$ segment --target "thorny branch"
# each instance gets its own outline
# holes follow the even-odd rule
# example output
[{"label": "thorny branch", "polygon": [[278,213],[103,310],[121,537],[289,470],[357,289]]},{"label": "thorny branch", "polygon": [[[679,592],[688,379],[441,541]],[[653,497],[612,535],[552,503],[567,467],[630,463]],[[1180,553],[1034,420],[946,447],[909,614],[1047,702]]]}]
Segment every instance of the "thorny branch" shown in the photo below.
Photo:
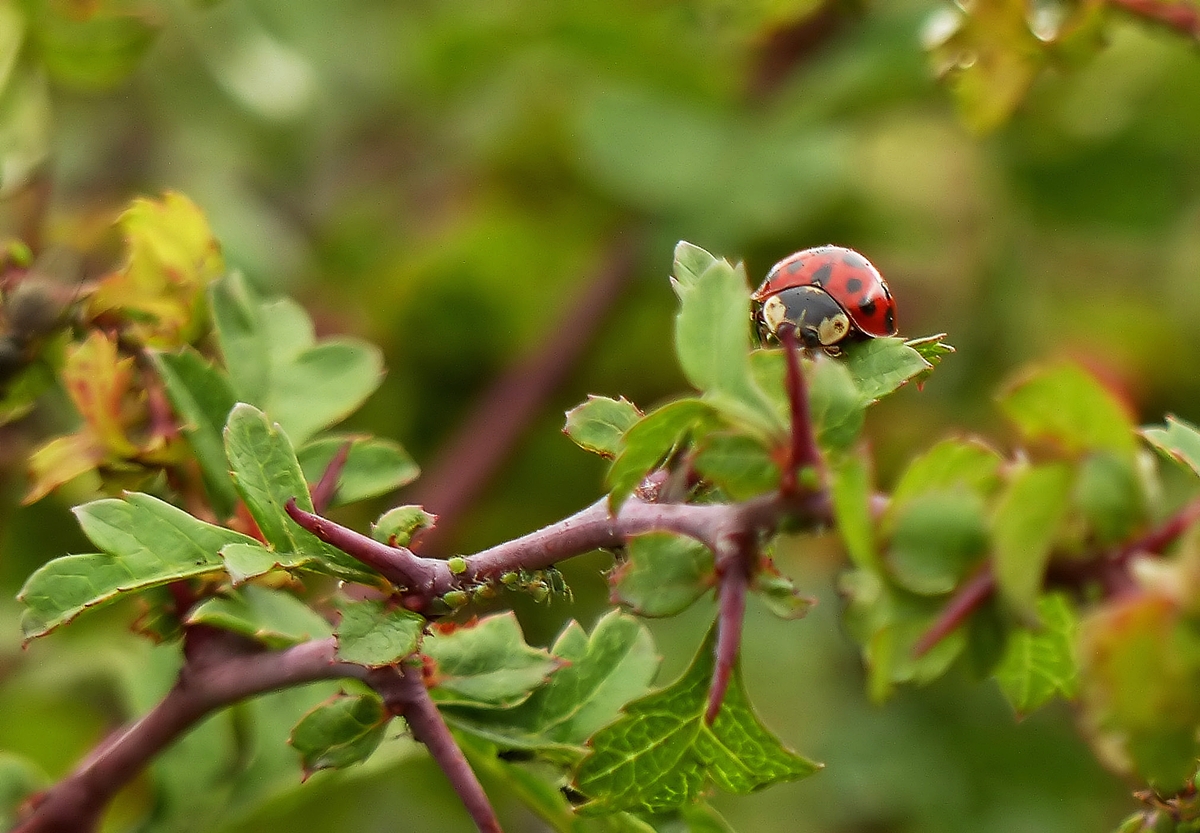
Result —
[{"label": "thorny branch", "polygon": [[149,713],[108,737],[63,780],[33,800],[33,811],[12,833],[90,833],[98,828],[102,813],[117,791],[135,777],[154,757],[211,712],[233,704],[251,696],[318,680],[351,677],[365,679],[365,667],[336,661],[334,639],[313,641],[277,652],[248,652],[231,641],[221,646],[222,656],[194,656],[184,667],[174,687]]},{"label": "thorny branch", "polygon": [[825,493],[808,493],[792,497],[772,493],[737,504],[658,504],[630,497],[615,517],[610,514],[606,498],[565,519],[531,533],[464,557],[466,569],[453,574],[447,561],[419,556],[406,548],[389,546],[298,507],[292,500],[285,509],[297,523],[321,539],[360,560],[405,589],[406,603],[414,610],[425,610],[433,600],[452,590],[467,589],[512,571],[543,569],[574,556],[600,549],[621,548],[629,537],[649,532],[674,532],[702,542],[715,552],[728,546],[722,543],[728,536],[769,534],[784,516],[793,516],[810,525],[829,523],[832,514]]},{"label": "thorny branch", "polygon": [[[310,642],[280,652],[249,651],[243,643],[231,642],[203,651],[190,651],[176,686],[151,712],[113,735],[64,780],[41,795],[29,815],[13,833],[92,833],[108,803],[150,760],[208,714],[254,695],[314,680],[353,677],[376,687],[396,713],[404,714],[417,739],[424,742],[453,785],[482,832],[494,833],[500,829],[485,796],[416,675],[407,668],[376,671],[337,660],[332,639]],[[387,546],[288,503],[289,514],[317,536],[351,554],[406,589],[413,600],[426,604],[441,594],[518,569],[535,570],[592,550],[621,546],[631,536],[652,531],[670,531],[700,540],[720,554],[729,550],[729,541],[753,540],[772,531],[781,519],[789,515],[810,524],[828,523],[832,513],[823,492],[795,496],[767,495],[738,504],[654,504],[632,497],[612,517],[605,499],[553,525],[466,557],[467,572],[452,575],[446,561],[417,556],[407,549]],[[735,552],[726,574],[734,577],[721,597],[744,596],[748,573],[742,553]],[[739,630],[725,624],[724,641],[735,655]]]}]

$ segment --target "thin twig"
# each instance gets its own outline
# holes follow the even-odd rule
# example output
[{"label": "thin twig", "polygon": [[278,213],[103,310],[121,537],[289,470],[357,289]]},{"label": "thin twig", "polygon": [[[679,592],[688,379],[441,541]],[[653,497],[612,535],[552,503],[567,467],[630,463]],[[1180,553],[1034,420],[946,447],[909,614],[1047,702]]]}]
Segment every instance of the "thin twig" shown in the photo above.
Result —
[{"label": "thin twig", "polygon": [[793,327],[783,327],[779,334],[784,350],[786,362],[786,383],[791,421],[788,457],[781,478],[780,490],[785,494],[794,494],[798,488],[797,477],[799,470],[809,466],[819,470],[821,459],[812,424],[806,381],[800,365],[800,350]]},{"label": "thin twig", "polygon": [[337,490],[339,480],[344,470],[353,444],[353,440],[346,440],[338,449],[327,465],[319,481],[311,489],[311,497],[314,507],[314,511],[319,514],[327,510],[331,504]]},{"label": "thin twig", "polygon": [[717,567],[719,578],[719,600],[717,641],[714,647],[715,657],[714,669],[704,716],[705,724],[711,724],[717,717],[729,684],[739,654],[744,620],[745,604],[752,566],[755,560],[753,548],[743,545],[729,546],[727,552],[718,554]]},{"label": "thin twig", "polygon": [[[1128,573],[1128,562],[1139,553],[1160,554],[1200,519],[1200,498],[1187,504],[1158,527],[1119,548],[1109,555],[1085,561],[1073,561],[1069,564],[1052,563],[1047,570],[1047,581],[1052,584],[1077,586],[1090,582],[1099,582],[1106,596],[1113,597],[1129,590],[1131,585]],[[959,589],[933,624],[913,646],[912,655],[920,658],[955,630],[992,596],[997,585],[990,563],[985,562]]]},{"label": "thin twig", "polygon": [[771,531],[787,515],[809,523],[829,523],[832,509],[824,492],[793,496],[767,495],[738,504],[675,504],[647,503],[633,496],[625,502],[616,517],[610,515],[606,498],[573,515],[536,531],[465,557],[465,570],[452,574],[446,561],[418,556],[404,548],[388,546],[322,517],[301,510],[291,500],[286,507],[289,514],[297,523],[320,538],[373,568],[390,581],[409,590],[408,597],[417,602],[498,577],[510,571],[543,569],[574,556],[596,550],[623,546],[630,536],[655,531],[672,532],[694,538],[715,550],[724,535],[745,533],[760,534]]},{"label": "thin twig", "polygon": [[996,589],[996,579],[989,562],[984,562],[968,580],[955,593],[932,626],[917,640],[912,649],[912,655],[917,658],[923,656],[959,627],[980,607],[992,596]]},{"label": "thin twig", "polygon": [[1200,499],[1196,499],[1185,505],[1158,527],[1119,549],[1112,557],[1113,562],[1124,563],[1139,553],[1160,554],[1192,526],[1200,520]]},{"label": "thin twig", "polygon": [[344,551],[378,572],[394,584],[421,592],[431,589],[438,574],[438,565],[445,569],[445,563],[419,557],[406,548],[390,546],[315,514],[300,509],[292,497],[285,506],[286,513],[299,525],[323,541]]},{"label": "thin twig", "polygon": [[403,665],[398,668],[379,669],[393,676],[388,686],[377,685],[390,709],[395,713],[403,715],[415,739],[425,745],[431,756],[443,771],[481,833],[502,833],[497,817],[486,794],[428,692],[419,666]]}]

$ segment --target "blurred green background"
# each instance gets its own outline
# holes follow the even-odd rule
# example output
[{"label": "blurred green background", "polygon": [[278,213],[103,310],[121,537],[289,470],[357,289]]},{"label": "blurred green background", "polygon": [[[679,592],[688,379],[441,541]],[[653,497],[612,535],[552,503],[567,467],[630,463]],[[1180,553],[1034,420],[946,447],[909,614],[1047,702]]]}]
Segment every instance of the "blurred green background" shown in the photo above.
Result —
[{"label": "blurred green background", "polygon": [[[1102,48],[1075,67],[1042,71],[1013,119],[983,138],[964,129],[921,47],[921,32],[938,5],[920,0],[857,4],[788,0],[662,2],[513,0],[322,3],[311,0],[165,0],[154,4],[0,0],[0,59],[13,20],[31,21],[16,64],[0,62],[0,193],[5,221],[20,227],[39,194],[49,194],[42,241],[87,247],[94,270],[117,250],[107,227],[130,197],[177,188],[205,209],[230,261],[264,290],[298,296],[325,332],[354,332],[382,346],[390,371],[384,386],[350,425],[400,440],[427,468],[503,368],[554,348],[569,308],[617,252],[633,251],[635,264],[613,309],[575,310],[581,328],[600,322],[599,334],[545,403],[504,466],[451,534],[465,553],[558,519],[599,497],[604,465],[560,435],[561,413],[591,393],[626,396],[645,407],[674,395],[684,384],[670,351],[674,300],[666,280],[674,242],[683,238],[746,264],[753,282],[790,251],[831,242],[864,251],[890,281],[905,336],[946,332],[957,349],[920,392],[907,389],[871,412],[868,427],[883,487],[914,452],[955,431],[983,431],[1005,446],[991,398],[998,385],[1028,361],[1073,355],[1125,393],[1145,422],[1169,412],[1197,421],[1200,413],[1200,54],[1179,34],[1113,15]],[[812,779],[742,799],[715,799],[736,830],[824,833],[1108,830],[1132,806],[1125,786],[1099,768],[1060,708],[1018,723],[993,689],[959,674],[878,707],[867,702],[856,650],[842,630],[832,588],[841,557],[825,540],[794,540],[779,553],[780,565],[822,599],[816,614],[785,624],[751,608],[744,651],[749,691],[767,723],[828,769]],[[29,756],[54,778],[168,678],[170,663],[125,633],[133,605],[94,614],[22,651],[13,596],[29,572],[49,557],[85,547],[61,498],[20,509],[22,449],[65,418],[51,406],[2,436],[6,472],[0,523],[0,691],[0,748]],[[248,791],[282,788],[265,809],[224,811],[227,793],[148,830],[458,831],[471,827],[436,770],[400,742],[365,769],[295,785],[294,773],[265,765],[242,777]],[[562,566],[576,599],[539,607],[513,598],[532,641],[544,644],[573,616],[589,627],[607,605],[606,558],[595,554]],[[653,625],[665,657],[662,681],[684,667],[712,610]],[[121,829],[145,810],[152,790],[144,780],[121,802],[110,828]],[[544,830],[491,783],[509,831]],[[76,19],[113,5],[117,22],[80,37]],[[192,791],[203,791],[211,749],[196,739]],[[387,504],[380,503],[338,516],[361,527]]]}]

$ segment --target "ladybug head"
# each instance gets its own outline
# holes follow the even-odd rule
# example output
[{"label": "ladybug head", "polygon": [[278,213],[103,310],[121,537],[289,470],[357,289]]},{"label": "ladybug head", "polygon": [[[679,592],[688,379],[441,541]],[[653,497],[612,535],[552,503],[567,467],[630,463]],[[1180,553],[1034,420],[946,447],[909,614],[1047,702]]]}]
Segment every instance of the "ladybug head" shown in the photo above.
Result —
[{"label": "ladybug head", "polygon": [[777,337],[783,328],[790,327],[802,343],[809,348],[831,348],[846,339],[855,329],[850,317],[830,295],[818,286],[803,285],[785,289],[767,297],[758,312],[760,327],[766,335]]}]

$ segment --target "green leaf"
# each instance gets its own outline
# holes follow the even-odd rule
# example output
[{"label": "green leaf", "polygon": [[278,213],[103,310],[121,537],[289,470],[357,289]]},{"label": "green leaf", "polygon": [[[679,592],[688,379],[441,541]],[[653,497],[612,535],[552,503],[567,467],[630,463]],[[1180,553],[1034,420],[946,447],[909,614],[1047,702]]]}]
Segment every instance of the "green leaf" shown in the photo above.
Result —
[{"label": "green leaf", "polygon": [[250,585],[231,591],[226,595],[209,598],[190,611],[186,620],[187,624],[204,624],[241,634],[276,649],[330,636],[332,632],[330,625],[304,602],[287,592]]},{"label": "green leaf", "polygon": [[1093,377],[1074,363],[1061,363],[1036,370],[1009,387],[1000,399],[1001,409],[1027,440],[1033,442],[1050,442],[1072,455],[1090,451],[1110,451],[1131,460],[1136,450],[1134,427],[1128,408]]},{"label": "green leaf", "polygon": [[84,610],[112,600],[120,594],[145,589],[181,579],[220,571],[224,567],[217,552],[230,543],[255,544],[254,540],[237,532],[205,523],[175,507],[145,494],[131,493],[122,499],[106,499],[85,504],[74,510],[85,533],[104,552],[99,554],[72,555],[50,561],[31,575],[18,597],[27,607],[21,621],[26,640],[40,636],[73,619]]},{"label": "green leaf", "polygon": [[236,401],[228,377],[189,346],[178,353],[151,352],[150,356],[160,377],[172,406],[182,419],[181,428],[199,465],[212,506],[220,518],[227,518],[233,513],[238,497],[228,469],[222,434],[228,416]]},{"label": "green leaf", "polygon": [[440,703],[453,703],[484,708],[509,708],[525,701],[562,664],[546,651],[528,646],[525,642],[515,615],[509,612],[484,618],[473,624],[460,626],[448,633],[436,632],[424,640],[423,651],[436,662],[435,686],[430,692]]},{"label": "green leaf", "polygon": [[712,628],[688,670],[673,685],[629,703],[619,720],[594,734],[590,742],[591,754],[582,762],[575,775],[574,788],[592,800],[578,808],[582,815],[600,815],[622,810],[649,813],[666,812],[696,801],[710,781],[729,793],[746,794],[775,783],[803,778],[816,772],[821,766],[786,749],[759,721],[751,708],[741,681],[740,666],[735,666],[723,704],[712,725],[705,724],[703,717],[715,661],[713,650],[716,629]]},{"label": "green leaf", "polygon": [[1134,463],[1128,459],[1105,452],[1096,452],[1087,456],[1079,467],[1071,497],[1072,504],[1080,509],[1095,537],[1096,542],[1102,546],[1111,546],[1129,539],[1146,520],[1146,497]]},{"label": "green leaf", "polygon": [[755,380],[751,370],[749,356],[751,337],[750,293],[743,266],[734,267],[724,260],[717,260],[691,282],[677,281],[674,287],[680,299],[680,309],[676,321],[675,339],[676,351],[685,376],[696,389],[702,391],[706,400],[728,417],[769,436],[783,433],[783,425],[776,420],[769,401]]},{"label": "green leaf", "polygon": [[[955,348],[944,342],[946,334],[942,333],[935,335],[910,339],[905,342],[906,345],[916,351],[932,368],[936,368],[945,356],[955,352]],[[923,375],[916,378],[918,382],[932,371],[928,369]]]},{"label": "green leaf", "polygon": [[845,350],[846,364],[863,399],[868,402],[874,402],[893,392],[910,380],[933,369],[932,365],[916,350],[898,338],[874,338],[850,346]]},{"label": "green leaf", "polygon": [[302,443],[318,431],[340,421],[355,411],[378,387],[383,377],[382,357],[377,347],[358,340],[340,338],[326,340],[292,357],[288,365],[273,375],[271,392],[265,410],[278,420],[295,442]]},{"label": "green leaf", "polygon": [[705,438],[692,462],[695,469],[704,479],[719,487],[730,500],[740,501],[775,490],[779,486],[780,470],[765,447],[758,440],[741,434],[713,433]]},{"label": "green leaf", "polygon": [[782,619],[789,620],[803,618],[816,603],[816,599],[802,594],[791,579],[781,574],[772,562],[768,560],[760,565],[754,577],[751,589],[758,594],[769,611]]},{"label": "green leaf", "polygon": [[351,580],[377,584],[380,579],[356,560],[321,541],[293,521],[285,512],[286,503],[294,498],[301,509],[312,513],[313,507],[306,482],[287,435],[268,423],[265,414],[252,406],[240,402],[231,412],[225,431],[226,452],[232,469],[235,486],[267,542],[278,552],[311,555],[317,557],[308,566]]},{"label": "green leaf", "polygon": [[366,760],[375,750],[382,740],[390,717],[378,695],[371,693],[350,695],[342,694],[318,706],[303,717],[291,732],[289,742],[301,756],[306,777],[321,769],[340,769]]},{"label": "green leaf", "polygon": [[713,556],[706,546],[691,538],[664,532],[653,532],[629,537],[626,546],[626,561],[618,566],[610,577],[613,600],[627,606],[636,614],[648,617],[664,617],[679,614],[715,585],[716,580]]},{"label": "green leaf", "polygon": [[1193,473],[1200,474],[1200,429],[1188,422],[1169,415],[1166,418],[1166,428],[1148,427],[1141,429],[1142,436],[1165,456],[1191,469]]},{"label": "green leaf", "polygon": [[403,448],[394,442],[381,438],[332,434],[309,441],[296,454],[307,483],[316,484],[339,449],[347,442],[351,442],[350,450],[338,482],[333,505],[339,506],[386,494],[400,488],[416,479],[420,473],[417,465]]},{"label": "green leaf", "polygon": [[345,603],[341,607],[341,619],[336,629],[337,657],[343,661],[374,667],[392,665],[415,652],[421,642],[426,620],[418,614],[401,607],[389,607],[379,599]]},{"label": "green leaf", "polygon": [[259,301],[240,272],[235,271],[212,283],[210,290],[210,303],[219,345],[237,397],[241,401],[260,406],[264,404],[271,380],[270,349]]},{"label": "green leaf", "polygon": [[97,2],[86,15],[71,13],[63,6],[50,0],[38,0],[31,4],[31,35],[38,45],[38,56],[56,81],[87,92],[103,90],[117,85],[133,72],[155,38],[160,24],[148,14],[130,11],[121,4],[113,2]]},{"label": "green leaf", "polygon": [[871,492],[871,478],[868,458],[863,454],[847,454],[836,457],[829,466],[830,492],[835,522],[843,543],[854,565],[866,569],[878,569],[879,563],[870,508]]},{"label": "green leaf", "polygon": [[254,543],[254,539],[235,531],[200,521],[182,510],[149,495],[129,492],[123,499],[104,499],[81,505],[73,510],[85,534],[104,552],[121,559],[132,569],[139,565],[150,567],[190,567],[221,568],[217,552],[228,543]]},{"label": "green leaf", "polygon": [[558,784],[537,768],[503,759],[497,755],[503,747],[492,743],[476,735],[458,732],[455,738],[459,746],[466,755],[473,771],[493,783],[503,784],[507,795],[536,815],[546,824],[546,829],[566,833],[656,833],[655,828],[631,814],[620,813],[597,819],[584,819],[579,817]]},{"label": "green leaf", "polygon": [[1078,623],[1070,601],[1062,594],[1048,594],[1038,598],[1036,608],[1042,627],[1035,629],[1019,628],[1009,636],[1004,654],[994,673],[1002,692],[1019,715],[1027,715],[1058,695],[1068,699],[1074,697],[1077,689],[1078,665],[1075,655],[1075,642]]},{"label": "green leaf", "polygon": [[372,537],[379,542],[398,547],[406,547],[420,530],[432,527],[436,521],[436,516],[425,511],[421,506],[405,505],[388,510],[372,525],[371,532]]},{"label": "green leaf", "polygon": [[14,828],[20,816],[19,812],[22,805],[37,792],[50,786],[50,781],[47,775],[31,761],[10,752],[0,752],[0,829],[10,830]]},{"label": "green leaf", "polygon": [[251,579],[265,574],[276,568],[291,569],[312,564],[318,560],[315,555],[300,553],[275,552],[256,542],[251,544],[239,543],[227,545],[221,549],[220,554],[233,585],[237,586]]},{"label": "green leaf", "polygon": [[988,536],[983,503],[975,493],[961,492],[930,492],[908,501],[898,515],[888,551],[888,563],[898,582],[911,591],[925,595],[948,593],[974,568],[987,552]]},{"label": "green leaf", "polygon": [[659,663],[649,631],[633,617],[612,610],[597,622],[590,638],[576,622],[570,623],[552,647],[551,655],[563,665],[528,700],[509,710],[465,708],[452,702],[443,703],[446,719],[455,727],[497,744],[502,749],[531,750],[554,757],[576,760],[584,754],[584,742],[599,729],[616,719],[623,704],[648,692]]},{"label": "green leaf", "polygon": [[692,804],[686,805],[671,813],[650,816],[648,820],[656,833],[733,833],[732,827],[713,809],[702,802]]},{"label": "green leaf", "polygon": [[686,241],[681,241],[675,246],[673,276],[684,287],[691,288],[699,281],[700,277],[712,266],[718,262],[717,258],[705,250]]},{"label": "green leaf", "polygon": [[885,532],[891,528],[898,513],[911,499],[927,492],[942,491],[968,491],[986,498],[999,487],[1001,458],[996,451],[976,440],[949,439],[940,442],[910,462],[894,488],[883,525]]},{"label": "green leaf", "polygon": [[860,569],[842,576],[838,585],[849,601],[845,616],[847,628],[861,645],[868,670],[868,691],[874,701],[881,702],[890,696],[895,685],[901,683],[925,684],[943,675],[966,646],[967,638],[963,628],[956,629],[921,656],[915,656],[914,647],[942,613],[946,603],[944,597],[921,596],[889,584],[883,576],[873,571]]},{"label": "green leaf", "polygon": [[1022,616],[1033,617],[1054,539],[1067,511],[1074,474],[1073,468],[1065,464],[1047,464],[1027,467],[1015,472],[999,501],[992,520],[993,564],[999,592]]},{"label": "green leaf", "polygon": [[621,448],[621,438],[643,415],[637,407],[623,398],[615,399],[589,395],[586,401],[566,413],[566,421],[563,431],[578,445],[585,450],[611,458],[616,456]]},{"label": "green leaf", "polygon": [[[863,425],[866,404],[845,363],[820,355],[811,360],[802,360],[801,366],[806,378],[810,413],[818,444],[827,452],[837,453],[846,450],[854,444]],[[782,350],[758,350],[751,355],[751,364],[754,374],[762,388],[770,393],[778,420],[785,421],[790,419],[787,399],[785,357]]]},{"label": "green leaf", "polygon": [[382,381],[382,358],[377,348],[354,339],[329,339],[316,343],[311,321],[303,309],[287,298],[265,303],[258,300],[236,272],[213,285],[212,306],[219,342],[237,394],[242,401],[256,405],[281,424],[294,444],[302,444],[318,431],[340,421],[357,409]]},{"label": "green leaf", "polygon": [[651,470],[655,467],[677,446],[691,435],[705,431],[716,424],[717,418],[711,406],[699,399],[687,398],[666,404],[652,412],[628,429],[621,442],[622,448],[607,474],[606,483],[610,491],[609,498],[610,511],[615,513]]},{"label": "green leaf", "polygon": [[239,403],[230,413],[224,433],[224,442],[235,485],[267,543],[278,550],[299,551],[304,549],[300,542],[311,543],[305,536],[313,537],[293,522],[284,509],[288,501],[294,498],[300,508],[310,512],[313,508],[307,484],[289,439],[277,424],[271,425],[263,412],[246,403]]}]

